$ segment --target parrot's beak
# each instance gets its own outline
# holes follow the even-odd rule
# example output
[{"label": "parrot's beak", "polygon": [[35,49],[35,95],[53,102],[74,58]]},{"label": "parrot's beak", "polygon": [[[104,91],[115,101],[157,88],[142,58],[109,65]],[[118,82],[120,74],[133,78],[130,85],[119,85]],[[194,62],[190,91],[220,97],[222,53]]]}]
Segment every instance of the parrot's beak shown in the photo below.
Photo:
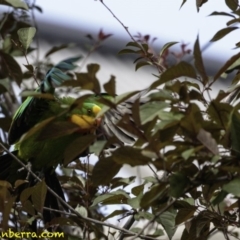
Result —
[{"label": "parrot's beak", "polygon": [[97,119],[96,117],[96,127],[99,127],[101,124],[102,118],[98,117]]}]

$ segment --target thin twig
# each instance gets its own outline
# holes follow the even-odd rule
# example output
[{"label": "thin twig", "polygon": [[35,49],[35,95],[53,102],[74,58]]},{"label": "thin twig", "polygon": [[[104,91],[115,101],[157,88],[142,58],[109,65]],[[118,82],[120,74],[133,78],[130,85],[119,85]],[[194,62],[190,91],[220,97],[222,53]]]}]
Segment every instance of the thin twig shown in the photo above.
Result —
[{"label": "thin twig", "polygon": [[174,200],[172,200],[169,204],[156,214],[152,220],[147,223],[137,235],[130,239],[131,240],[137,239],[136,238],[141,236],[145,229],[147,229],[156,219],[170,207],[178,200],[176,199]]},{"label": "thin twig", "polygon": [[[63,205],[71,211],[73,213],[67,213],[67,214],[72,216],[76,216],[83,220],[87,221],[104,226],[110,227],[115,229],[126,233],[131,235],[132,236],[137,236],[141,238],[151,240],[155,240],[155,238],[153,238],[139,234],[136,234],[130,231],[120,227],[118,227],[112,224],[102,222],[92,218],[82,216],[79,212],[78,212],[71,206],[66,202],[54,191],[50,188],[51,187],[46,186],[48,191],[61,202],[62,206]],[[17,157],[4,146],[3,143],[0,142],[0,146],[15,160],[27,171],[37,180],[40,182],[42,182],[42,180],[26,165]],[[45,209],[52,210],[50,211],[55,211],[59,212],[59,210],[49,209],[45,207]]]},{"label": "thin twig", "polygon": [[112,11],[103,1],[104,0],[99,0],[104,6],[112,15],[122,26],[126,31],[133,42],[137,42],[136,41],[131,34],[128,29],[128,27],[126,27],[123,23]]}]

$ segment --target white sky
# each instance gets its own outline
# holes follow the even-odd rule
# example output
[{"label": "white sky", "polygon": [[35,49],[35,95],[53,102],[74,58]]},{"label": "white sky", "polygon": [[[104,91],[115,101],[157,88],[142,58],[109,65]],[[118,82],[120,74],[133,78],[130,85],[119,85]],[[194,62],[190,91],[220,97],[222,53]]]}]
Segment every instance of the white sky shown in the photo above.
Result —
[{"label": "white sky", "polygon": [[[195,1],[188,0],[180,10],[181,0],[104,0],[105,3],[124,24],[129,27],[130,32],[134,35],[138,32],[156,37],[161,44],[171,41],[182,41],[192,43],[195,41],[197,34],[199,34],[201,46],[209,41],[217,31],[225,27],[227,22],[231,18],[219,16],[214,16],[208,17],[208,15],[214,11],[224,11],[230,13],[230,11],[225,5],[225,0],[211,0],[202,6],[198,14],[196,10]],[[56,22],[57,23],[75,27],[81,29],[85,28],[87,34],[91,29],[91,32],[98,32],[101,27],[105,33],[112,33],[117,37],[126,38],[126,43],[130,40],[126,32],[120,24],[114,19],[110,13],[99,1],[93,0],[37,0],[37,4],[43,8],[43,14],[37,14],[37,18],[41,18],[41,20]],[[237,30],[231,33],[221,40],[213,44],[206,52],[206,54],[215,54],[217,58],[222,58],[223,62],[238,51],[233,49],[239,40],[239,31]]]}]

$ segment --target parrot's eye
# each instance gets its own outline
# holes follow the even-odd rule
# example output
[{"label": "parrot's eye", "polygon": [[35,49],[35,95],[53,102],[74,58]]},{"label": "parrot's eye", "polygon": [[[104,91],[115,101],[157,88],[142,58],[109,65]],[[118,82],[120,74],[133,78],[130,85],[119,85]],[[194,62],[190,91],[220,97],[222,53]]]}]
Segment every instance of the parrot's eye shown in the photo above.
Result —
[{"label": "parrot's eye", "polygon": [[92,114],[92,110],[91,109],[87,109],[87,114],[90,115]]}]

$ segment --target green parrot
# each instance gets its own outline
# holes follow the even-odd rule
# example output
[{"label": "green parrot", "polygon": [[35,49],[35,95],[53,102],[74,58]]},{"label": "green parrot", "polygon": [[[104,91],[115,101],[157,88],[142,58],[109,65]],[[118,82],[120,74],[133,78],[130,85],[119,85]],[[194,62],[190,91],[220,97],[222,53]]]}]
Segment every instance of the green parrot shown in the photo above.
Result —
[{"label": "green parrot", "polygon": [[[107,137],[117,136],[120,142],[130,144],[134,142],[133,136],[117,126],[116,123],[120,119],[121,114],[130,113],[131,103],[123,103],[116,109],[112,109],[103,116],[99,117],[99,113],[104,105],[99,101],[103,98],[110,100],[113,98],[107,94],[92,95],[85,99],[82,104],[75,106],[75,99],[71,97],[66,97],[44,98],[45,93],[54,94],[56,87],[72,78],[64,72],[75,68],[74,62],[79,58],[71,58],[59,63],[48,72],[38,88],[36,92],[43,95],[39,97],[29,96],[22,104],[16,112],[13,118],[9,132],[8,137],[9,144],[14,145],[14,149],[13,154],[15,155],[26,164],[30,163],[32,172],[41,172],[46,183],[52,189],[64,200],[64,195],[62,189],[55,173],[55,169],[59,163],[63,163],[63,158],[66,147],[69,146],[80,137],[89,134],[95,135],[96,131],[101,133],[103,137]],[[0,157],[0,180],[6,180],[13,184],[18,179],[25,179],[27,175],[27,171],[18,171],[22,167],[8,153]],[[45,202],[45,206],[50,208],[57,209],[59,208],[57,200],[48,191]],[[43,217],[46,223],[54,217],[59,216],[59,214],[43,210]],[[72,159],[73,160],[88,154],[88,149],[86,149]],[[29,180],[29,186],[36,184],[36,179],[32,181]],[[64,126],[64,131],[60,131],[62,126]]]}]

